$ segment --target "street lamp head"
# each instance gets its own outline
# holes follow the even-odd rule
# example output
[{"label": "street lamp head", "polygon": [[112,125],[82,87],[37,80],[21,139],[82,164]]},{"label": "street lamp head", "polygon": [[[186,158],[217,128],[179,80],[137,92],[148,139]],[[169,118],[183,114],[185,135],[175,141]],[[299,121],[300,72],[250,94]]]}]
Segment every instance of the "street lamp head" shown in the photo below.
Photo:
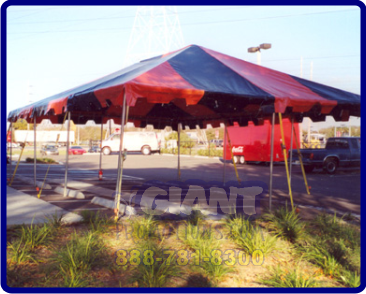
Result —
[{"label": "street lamp head", "polygon": [[271,48],[271,44],[269,43],[264,43],[259,46],[261,50],[262,49],[270,49]]},{"label": "street lamp head", "polygon": [[248,48],[248,50],[249,53],[254,53],[260,51],[260,48],[258,47],[252,47]]},{"label": "street lamp head", "polygon": [[271,49],[272,45],[268,43],[262,43],[264,44],[260,44],[259,47],[259,48],[264,49]]}]

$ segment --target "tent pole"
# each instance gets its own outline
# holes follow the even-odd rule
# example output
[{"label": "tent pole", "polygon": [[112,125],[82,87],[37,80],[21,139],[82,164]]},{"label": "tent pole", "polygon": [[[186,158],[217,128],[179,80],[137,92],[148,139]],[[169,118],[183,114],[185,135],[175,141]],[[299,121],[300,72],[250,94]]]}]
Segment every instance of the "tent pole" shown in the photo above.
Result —
[{"label": "tent pole", "polygon": [[270,171],[269,190],[269,207],[270,213],[272,210],[272,193],[273,175],[273,168],[274,150],[274,139],[275,121],[275,111],[272,115],[272,119],[271,136],[271,141],[270,166]]},{"label": "tent pole", "polygon": [[181,178],[180,162],[180,134],[182,126],[181,123],[178,123],[178,180],[182,179]]},{"label": "tent pole", "polygon": [[13,123],[11,120],[10,127],[11,136],[10,149],[10,175],[12,171],[12,152],[13,138],[14,134],[13,133]]},{"label": "tent pole", "polygon": [[36,114],[34,114],[34,183],[35,187],[37,187],[36,180],[36,175],[37,163],[36,146]]},{"label": "tent pole", "polygon": [[290,181],[289,174],[288,164],[286,147],[285,142],[284,132],[283,128],[282,113],[278,112],[279,117],[280,127],[281,132],[281,136],[282,140],[281,147],[282,149],[285,162],[286,173],[287,177],[289,193],[291,202],[291,206],[293,210],[294,209],[292,193],[291,185]]},{"label": "tent pole", "polygon": [[99,166],[99,180],[102,180],[102,174],[103,176],[102,167],[102,149],[103,133],[103,117],[102,115],[101,122],[101,136],[100,147],[99,145],[100,149]]},{"label": "tent pole", "polygon": [[118,163],[118,176],[116,185],[115,210],[115,214],[116,214],[115,218],[116,222],[118,220],[119,212],[120,202],[122,187],[123,167],[122,149],[123,147],[124,130],[124,126],[126,118],[126,93],[124,93],[123,100],[123,106],[121,118],[120,142],[119,150]]},{"label": "tent pole", "polygon": [[227,147],[226,140],[226,123],[224,126],[224,145],[223,143],[224,148],[223,157],[224,155],[223,162],[224,163],[223,170],[223,183],[225,183],[225,179],[226,165],[226,151]]},{"label": "tent pole", "polygon": [[69,154],[69,147],[70,143],[69,139],[70,127],[70,113],[68,110],[67,118],[68,116],[67,131],[67,138],[66,151],[66,155],[65,172],[65,176],[64,191],[64,195],[62,196],[66,197],[67,195],[67,180],[68,172]]},{"label": "tent pole", "polygon": [[299,147],[299,143],[298,143],[295,129],[294,128],[294,133],[296,146],[297,150],[298,156],[300,163],[303,176],[305,185],[306,187],[307,192],[310,196],[310,190],[307,181],[306,174],[303,163],[302,158],[302,156]]},{"label": "tent pole", "polygon": [[294,118],[292,115],[291,120],[291,131],[290,148],[291,148],[290,151],[290,160],[289,165],[290,163],[289,171],[289,175],[290,185],[291,183],[292,169],[292,165],[293,149],[293,141],[294,125]]}]

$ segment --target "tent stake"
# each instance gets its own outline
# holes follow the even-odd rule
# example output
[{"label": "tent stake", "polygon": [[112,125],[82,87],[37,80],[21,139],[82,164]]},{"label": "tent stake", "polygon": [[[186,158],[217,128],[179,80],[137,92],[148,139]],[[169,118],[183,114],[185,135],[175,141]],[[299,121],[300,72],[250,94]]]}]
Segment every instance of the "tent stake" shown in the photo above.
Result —
[{"label": "tent stake", "polygon": [[272,116],[271,138],[270,165],[270,171],[269,190],[269,207],[270,213],[272,210],[272,193],[273,175],[273,168],[274,150],[274,139],[275,121],[275,113],[273,113]]},{"label": "tent stake", "polygon": [[123,106],[121,118],[120,142],[119,150],[118,163],[118,174],[116,186],[115,207],[115,214],[116,214],[115,219],[116,223],[118,221],[120,202],[122,187],[123,168],[122,147],[123,149],[124,128],[125,121],[129,118],[126,119],[126,95],[124,92],[123,101]]},{"label": "tent stake", "polygon": [[36,148],[36,114],[34,114],[34,184],[37,189],[36,178],[37,161]]},{"label": "tent stake", "polygon": [[70,112],[68,112],[67,115],[68,119],[67,130],[67,138],[66,151],[66,155],[65,172],[65,176],[64,191],[64,195],[62,196],[66,197],[67,195],[67,180],[68,172],[69,154],[69,147],[70,143],[69,139],[70,127]]},{"label": "tent stake", "polygon": [[281,136],[282,140],[281,147],[282,148],[285,162],[286,173],[287,177],[289,192],[291,202],[291,206],[293,210],[294,208],[292,194],[291,184],[290,182],[288,164],[287,155],[285,143],[284,131],[283,129],[282,114],[278,112],[280,125],[281,132]]}]

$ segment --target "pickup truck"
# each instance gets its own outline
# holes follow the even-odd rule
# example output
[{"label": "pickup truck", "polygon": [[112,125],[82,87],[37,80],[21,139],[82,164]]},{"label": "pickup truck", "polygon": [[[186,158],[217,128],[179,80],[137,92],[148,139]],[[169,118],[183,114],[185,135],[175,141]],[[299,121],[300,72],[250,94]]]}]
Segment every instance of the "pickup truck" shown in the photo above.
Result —
[{"label": "pickup truck", "polygon": [[[330,174],[334,174],[338,167],[360,166],[361,154],[360,156],[361,142],[360,137],[336,137],[334,138],[329,138],[324,149],[300,149],[305,171],[310,173],[315,168],[323,168],[326,172]],[[298,155],[296,150],[293,150],[293,158],[292,160],[295,164],[299,164],[299,160]]]}]

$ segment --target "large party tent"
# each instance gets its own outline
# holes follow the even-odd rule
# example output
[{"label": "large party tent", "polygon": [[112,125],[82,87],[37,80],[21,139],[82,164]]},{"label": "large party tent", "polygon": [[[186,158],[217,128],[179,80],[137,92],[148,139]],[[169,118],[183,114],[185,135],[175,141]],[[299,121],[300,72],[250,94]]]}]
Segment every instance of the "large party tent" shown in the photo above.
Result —
[{"label": "large party tent", "polygon": [[147,124],[152,124],[157,129],[172,126],[175,130],[178,123],[192,127],[205,127],[206,123],[217,127],[220,122],[225,122],[230,125],[235,121],[244,126],[248,120],[256,120],[275,112],[295,115],[299,121],[304,116],[311,117],[313,121],[324,121],[326,115],[332,115],[337,121],[348,120],[350,115],[360,116],[360,96],[263,67],[198,46],[192,45],[180,50],[143,61],[104,77],[10,112],[8,121],[16,121],[19,117],[31,122],[36,115],[38,122],[46,118],[55,123],[62,123],[66,111],[71,112],[71,119],[77,124],[83,124],[90,119],[98,123],[113,118],[120,123],[122,101],[125,93],[129,112],[129,121],[134,122],[137,127],[143,127]]},{"label": "large party tent", "polygon": [[[195,128],[197,125],[202,128],[209,124],[216,128],[222,122],[229,126],[236,122],[244,126],[251,120],[257,123],[274,113],[280,113],[300,121],[305,115],[315,121],[325,120],[326,115],[332,115],[336,121],[348,120],[350,115],[360,117],[360,96],[344,91],[299,78],[237,59],[203,47],[192,45],[180,50],[143,61],[94,81],[10,112],[8,120],[14,123],[19,117],[31,122],[40,122],[44,119],[49,119],[54,123],[62,123],[67,115],[75,124],[85,124],[89,119],[101,124],[112,118],[117,123],[125,122],[126,117],[138,127],[145,127],[148,123],[158,130],[170,125],[175,130],[179,124]],[[118,211],[121,190],[123,162],[120,149],[116,193],[116,211]],[[67,185],[67,177],[65,176],[65,192]],[[120,137],[123,141],[123,127]],[[66,158],[66,176],[68,161]]]}]

